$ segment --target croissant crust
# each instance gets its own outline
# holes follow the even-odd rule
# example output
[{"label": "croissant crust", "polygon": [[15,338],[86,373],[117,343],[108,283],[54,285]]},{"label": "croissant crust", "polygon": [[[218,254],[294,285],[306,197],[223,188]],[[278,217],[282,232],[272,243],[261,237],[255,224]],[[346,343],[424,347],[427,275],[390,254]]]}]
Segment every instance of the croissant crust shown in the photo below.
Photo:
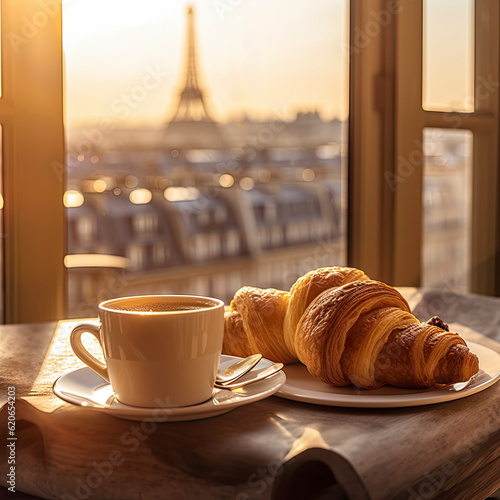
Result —
[{"label": "croissant crust", "polygon": [[448,331],[448,327],[438,316],[422,324],[411,312],[408,303],[396,289],[384,283],[372,280],[357,268],[328,267],[309,272],[297,280],[290,291],[244,287],[237,291],[225,315],[224,353],[243,356],[258,352],[268,359],[285,363],[302,362],[313,376],[333,386],[353,385],[368,389],[388,384],[401,387],[417,388],[466,381],[480,369],[477,356],[469,350],[465,342],[458,334]]}]

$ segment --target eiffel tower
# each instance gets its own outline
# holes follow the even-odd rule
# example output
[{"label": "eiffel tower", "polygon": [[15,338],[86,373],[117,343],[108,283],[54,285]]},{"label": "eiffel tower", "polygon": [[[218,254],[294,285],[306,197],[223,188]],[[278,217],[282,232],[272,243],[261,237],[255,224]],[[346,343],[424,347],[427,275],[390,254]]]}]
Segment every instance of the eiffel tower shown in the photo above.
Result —
[{"label": "eiffel tower", "polygon": [[171,121],[213,121],[209,115],[204,97],[204,93],[201,89],[198,82],[194,24],[194,10],[192,5],[187,6],[187,42],[185,78],[184,88],[179,95],[179,99],[175,113]]},{"label": "eiffel tower", "polygon": [[168,123],[166,131],[168,146],[181,149],[194,148],[225,148],[225,142],[220,129],[208,111],[205,94],[199,84],[198,78],[194,21],[194,9],[192,5],[187,6],[187,38],[185,62],[184,81],[182,89],[179,93],[176,107],[171,119]]}]

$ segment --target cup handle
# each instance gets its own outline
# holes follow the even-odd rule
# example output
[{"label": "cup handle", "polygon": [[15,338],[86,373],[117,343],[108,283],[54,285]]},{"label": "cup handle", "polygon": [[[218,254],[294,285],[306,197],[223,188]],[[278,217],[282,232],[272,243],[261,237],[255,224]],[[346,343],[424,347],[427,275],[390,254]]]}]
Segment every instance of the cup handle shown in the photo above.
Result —
[{"label": "cup handle", "polygon": [[99,327],[91,324],[82,324],[75,327],[70,334],[70,344],[76,356],[104,379],[109,382],[109,377],[106,365],[97,359],[91,354],[88,351],[83,345],[81,341],[81,336],[85,333],[90,333],[96,338],[101,346],[102,347],[100,336]]}]

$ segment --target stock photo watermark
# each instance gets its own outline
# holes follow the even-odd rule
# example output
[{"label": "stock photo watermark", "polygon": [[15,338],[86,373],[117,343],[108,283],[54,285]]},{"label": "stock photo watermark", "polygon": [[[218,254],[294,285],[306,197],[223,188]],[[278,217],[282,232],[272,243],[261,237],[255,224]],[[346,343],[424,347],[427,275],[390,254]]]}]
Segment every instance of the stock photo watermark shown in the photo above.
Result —
[{"label": "stock photo watermark", "polygon": [[[476,428],[473,432],[464,435],[453,447],[453,457],[449,460],[445,462],[438,468],[426,474],[425,479],[413,485],[407,490],[409,494],[408,500],[424,500],[436,497],[451,477],[459,473],[462,465],[466,465],[469,461],[473,459],[473,451],[478,449],[488,438],[493,431],[497,430],[500,419],[500,415],[496,413],[491,409],[489,412],[488,417],[483,419],[481,426]],[[467,449],[464,454],[464,447]],[[454,458],[459,458],[458,462]]]},{"label": "stock photo watermark", "polygon": [[13,385],[7,388],[7,441],[6,445],[7,449],[7,487],[8,491],[14,493],[16,490],[16,443],[17,439],[16,434],[16,409],[15,405],[16,401],[16,389]]},{"label": "stock photo watermark", "polygon": [[240,151],[234,155],[231,159],[225,162],[221,162],[216,165],[219,172],[234,172],[241,169],[241,160],[243,159],[249,163],[255,160],[259,152],[269,146],[276,138],[277,134],[283,132],[287,126],[286,113],[286,109],[282,110],[275,110],[273,113],[273,119],[266,123],[260,125],[258,130],[246,135],[244,139],[235,148]]},{"label": "stock photo watermark", "polygon": [[124,273],[113,269],[111,272],[111,276],[107,279],[104,287],[100,288],[95,297],[91,296],[87,297],[84,302],[80,302],[75,312],[80,317],[94,316],[96,313],[96,305],[104,301],[120,296],[123,292],[136,278],[134,275]]},{"label": "stock photo watermark", "polygon": [[213,0],[212,5],[217,14],[220,20],[224,20],[226,14],[232,13],[236,7],[240,6],[245,0]]},{"label": "stock photo watermark", "polygon": [[[259,467],[256,471],[249,475],[246,484],[246,486],[250,488],[252,492],[258,495],[262,495],[268,488],[272,487],[274,481],[283,471],[283,464],[281,460],[273,460],[265,467]],[[254,497],[254,495],[250,496],[249,492],[241,492],[236,495],[235,500],[249,500]]]},{"label": "stock photo watermark", "polygon": [[[81,155],[85,156],[93,153],[95,149],[103,144],[106,136],[115,130],[117,121],[125,119],[129,117],[132,111],[139,107],[142,103],[146,101],[152,92],[156,90],[164,83],[166,79],[172,77],[171,73],[162,69],[160,65],[156,64],[155,66],[148,65],[144,70],[144,73],[139,82],[127,91],[122,93],[109,104],[110,115],[99,119],[96,126],[92,128],[85,128],[82,132],[83,138],[72,146],[68,147],[67,154],[77,157]],[[54,161],[51,166],[59,181],[63,180],[65,175],[70,167]]]},{"label": "stock photo watermark", "polygon": [[38,0],[39,9],[33,13],[33,15],[29,17],[23,16],[21,19],[22,23],[19,32],[10,32],[7,34],[7,38],[14,52],[18,54],[23,47],[31,41],[36,38],[40,31],[47,27],[51,19],[52,19],[59,15],[61,10],[61,6],[68,4],[71,0],[60,0],[59,2],[55,0]]},{"label": "stock photo watermark", "polygon": [[386,8],[381,10],[371,10],[369,14],[369,18],[361,29],[358,25],[354,28],[350,43],[343,45],[343,49],[344,55],[348,58],[350,54],[358,54],[364,49],[368,47],[374,38],[376,38],[381,34],[382,30],[390,24],[396,15],[398,15],[404,8],[402,3],[398,0],[393,0],[388,3]]},{"label": "stock photo watermark", "polygon": [[[395,172],[386,170],[384,173],[384,179],[393,193],[396,189],[397,185],[403,183],[413,175],[425,162],[425,151],[426,145],[422,139],[418,138],[413,141],[414,149],[406,156],[400,154],[397,159]],[[466,103],[467,106],[473,107],[478,103],[488,100],[500,85],[490,74],[486,77],[480,76],[477,80],[474,95],[469,97]],[[463,125],[464,117],[471,113],[451,112],[445,112],[443,115],[443,120],[447,127],[446,129],[438,129],[435,134],[434,141],[439,142],[446,138],[446,131],[451,129],[454,130],[460,130]]]},{"label": "stock photo watermark", "polygon": [[63,493],[60,500],[86,500],[92,496],[94,491],[101,487],[106,480],[121,466],[126,462],[127,456],[134,453],[140,448],[141,444],[146,442],[156,431],[159,423],[163,423],[168,421],[172,412],[166,405],[168,405],[168,401],[157,400],[158,407],[152,410],[151,417],[131,425],[128,429],[121,434],[119,439],[120,449],[111,450],[106,459],[99,461],[91,461],[91,470],[83,477],[79,477],[75,479],[75,486],[72,493]]}]

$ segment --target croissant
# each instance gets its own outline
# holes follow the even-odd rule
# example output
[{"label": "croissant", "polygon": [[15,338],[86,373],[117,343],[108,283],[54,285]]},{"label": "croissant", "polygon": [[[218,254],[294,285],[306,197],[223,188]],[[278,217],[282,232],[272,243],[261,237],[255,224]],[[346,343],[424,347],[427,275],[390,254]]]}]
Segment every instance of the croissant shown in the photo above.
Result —
[{"label": "croissant", "polygon": [[229,307],[225,313],[225,330],[223,348],[222,353],[243,357],[258,352],[268,359],[287,364],[299,361],[295,347],[295,332],[298,323],[309,304],[321,293],[328,289],[358,280],[370,279],[363,272],[355,268],[337,267],[326,267],[309,272],[297,280],[289,292],[272,289],[263,289],[247,286],[240,289],[236,292]]},{"label": "croissant", "polygon": [[299,359],[290,352],[284,340],[283,325],[289,302],[289,292],[271,289],[265,290],[247,286],[238,290],[234,296],[229,308],[225,313],[223,353],[243,357],[256,353],[260,353],[266,358],[287,364],[295,362]]},{"label": "croissant", "polygon": [[387,384],[403,387],[416,388],[430,387],[436,384],[448,384],[467,380],[479,370],[478,356],[469,351],[466,343],[458,334],[447,331],[447,326],[438,318],[422,324],[411,313],[408,303],[396,289],[377,281],[358,281],[324,292],[309,307],[300,320],[296,334],[296,347],[301,362],[306,365],[312,375],[331,385],[342,386],[353,384],[361,388],[375,388]]},{"label": "croissant", "polygon": [[408,303],[396,289],[378,281],[371,280],[360,270],[349,268],[323,268],[308,273],[297,280],[289,292],[245,287],[236,293],[226,314],[223,353],[242,356],[261,351],[264,357],[285,363],[302,362],[313,376],[331,385],[342,386],[353,384],[361,388],[372,389],[387,384],[400,387],[421,388],[466,381],[479,370],[479,361],[459,335],[449,331],[447,325],[436,317],[423,324],[411,312]]}]

